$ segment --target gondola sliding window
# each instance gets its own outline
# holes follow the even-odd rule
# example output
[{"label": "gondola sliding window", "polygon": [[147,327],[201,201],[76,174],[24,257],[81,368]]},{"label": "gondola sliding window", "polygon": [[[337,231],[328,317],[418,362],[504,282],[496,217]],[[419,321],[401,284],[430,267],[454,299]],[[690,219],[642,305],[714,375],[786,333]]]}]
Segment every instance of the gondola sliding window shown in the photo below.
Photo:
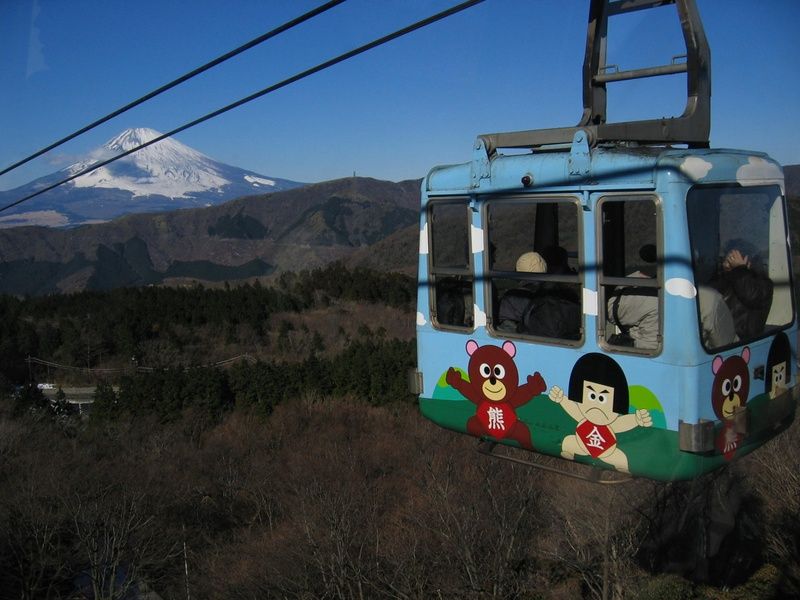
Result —
[{"label": "gondola sliding window", "polygon": [[599,201],[598,239],[600,251],[599,285],[601,289],[599,322],[601,343],[612,350],[648,354],[659,353],[662,344],[663,318],[663,268],[659,203],[656,197],[648,194],[638,195],[607,195]]},{"label": "gondola sliding window", "polygon": [[430,201],[428,209],[429,239],[431,246],[429,254],[429,272],[431,280],[431,316],[433,324],[439,328],[473,330],[473,308],[474,304],[473,289],[474,278],[471,259],[470,238],[471,213],[467,198]]},{"label": "gondola sliding window", "polygon": [[486,214],[488,245],[486,264],[491,317],[490,326],[494,334],[506,337],[521,337],[576,346],[583,337],[583,320],[581,298],[582,286],[578,268],[580,252],[580,206],[574,197],[543,198],[498,198],[486,202]]}]

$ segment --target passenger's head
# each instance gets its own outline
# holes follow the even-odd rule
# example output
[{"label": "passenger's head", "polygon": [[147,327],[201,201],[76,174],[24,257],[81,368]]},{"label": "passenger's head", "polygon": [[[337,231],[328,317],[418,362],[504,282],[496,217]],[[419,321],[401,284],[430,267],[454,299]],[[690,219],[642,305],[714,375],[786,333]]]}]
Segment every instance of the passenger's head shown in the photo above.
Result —
[{"label": "passenger's head", "polygon": [[761,258],[755,245],[741,238],[729,240],[723,247],[722,262],[722,266],[724,270],[729,270],[738,266],[745,266],[749,268],[760,269],[762,268]]},{"label": "passenger's head", "polygon": [[655,244],[645,244],[639,248],[639,257],[644,263],[641,269],[642,273],[648,277],[653,278],[656,276],[657,270],[657,250]]},{"label": "passenger's head", "polygon": [[757,249],[752,243],[741,238],[736,238],[728,241],[723,248],[723,256],[734,250],[737,250],[743,254],[751,257],[757,254]]},{"label": "passenger's head", "polygon": [[639,255],[642,260],[647,263],[657,263],[657,250],[655,244],[644,244],[639,251]]},{"label": "passenger's head", "polygon": [[547,263],[543,257],[537,252],[526,252],[519,257],[516,263],[516,271],[520,272],[537,273],[547,273]]}]

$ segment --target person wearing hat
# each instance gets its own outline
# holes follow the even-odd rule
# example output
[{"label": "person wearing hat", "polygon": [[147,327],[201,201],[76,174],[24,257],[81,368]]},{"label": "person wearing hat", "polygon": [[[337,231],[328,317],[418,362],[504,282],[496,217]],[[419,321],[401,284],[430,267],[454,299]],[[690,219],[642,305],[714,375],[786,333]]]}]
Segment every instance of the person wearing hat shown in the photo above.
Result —
[{"label": "person wearing hat", "polygon": [[[507,291],[501,300],[498,310],[498,330],[545,337],[567,339],[580,339],[580,304],[570,291],[556,282],[528,281],[518,288]],[[516,271],[523,273],[548,273],[548,263],[538,252],[532,251],[523,253],[516,262]]]},{"label": "person wearing hat", "polygon": [[537,252],[525,252],[517,259],[516,266],[516,272],[539,273],[546,273],[548,265],[544,258]]}]

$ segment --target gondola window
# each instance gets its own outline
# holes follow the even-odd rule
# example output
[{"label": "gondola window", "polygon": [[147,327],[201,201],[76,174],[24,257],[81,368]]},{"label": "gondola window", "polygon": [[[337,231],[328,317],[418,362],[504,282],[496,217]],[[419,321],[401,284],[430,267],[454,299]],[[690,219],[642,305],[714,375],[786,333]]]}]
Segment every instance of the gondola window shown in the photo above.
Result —
[{"label": "gondola window", "polygon": [[615,195],[601,198],[600,207],[599,241],[601,247],[599,276],[603,311],[600,316],[601,342],[612,350],[651,354],[658,353],[662,342],[662,285],[663,261],[661,255],[659,206],[655,197],[648,195]]},{"label": "gondola window", "polygon": [[428,214],[431,250],[430,254],[431,302],[433,323],[438,327],[471,330],[473,326],[473,278],[469,232],[471,212],[466,199],[431,202]]},{"label": "gondola window", "polygon": [[708,352],[714,352],[720,348],[753,342],[791,324],[794,318],[791,289],[792,283],[790,263],[786,241],[788,237],[783,199],[778,186],[698,186],[689,191],[687,202],[689,227],[697,301],[699,332],[703,344]]},{"label": "gondola window", "polygon": [[486,267],[492,314],[491,324],[494,334],[506,337],[527,337],[576,345],[582,338],[583,324],[581,300],[581,278],[579,274],[579,205],[574,198],[521,199],[498,199],[487,202],[486,213],[488,224],[488,249]]}]

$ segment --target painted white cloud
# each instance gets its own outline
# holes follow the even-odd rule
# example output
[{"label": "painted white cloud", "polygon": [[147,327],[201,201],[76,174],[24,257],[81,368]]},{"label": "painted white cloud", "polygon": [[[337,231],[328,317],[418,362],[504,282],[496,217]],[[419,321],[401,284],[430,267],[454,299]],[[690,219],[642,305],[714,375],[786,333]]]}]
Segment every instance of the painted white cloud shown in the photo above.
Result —
[{"label": "painted white cloud", "polygon": [[760,157],[749,157],[748,163],[739,167],[736,174],[737,182],[743,185],[752,185],[759,184],[764,180],[775,180],[782,179],[783,175],[779,167],[775,164]]},{"label": "painted white cloud", "polygon": [[476,327],[485,327],[487,323],[486,313],[481,310],[478,305],[474,305],[474,323]]},{"label": "painted white cloud", "polygon": [[666,281],[665,288],[668,294],[685,298],[690,299],[694,298],[697,294],[697,291],[692,282],[684,278],[671,278]]},{"label": "painted white cloud", "polygon": [[473,253],[483,252],[484,248],[484,241],[483,230],[473,225],[471,227],[472,245],[472,249]]},{"label": "painted white cloud", "polygon": [[416,314],[416,322],[418,326],[423,326],[427,325],[427,321],[423,313],[418,311]]},{"label": "painted white cloud", "polygon": [[712,168],[713,164],[699,157],[691,156],[685,159],[680,166],[680,170],[693,181],[697,181],[705,177]]},{"label": "painted white cloud", "polygon": [[420,255],[426,255],[429,253],[428,244],[428,232],[427,234],[428,223],[426,222],[420,232],[419,251]]},{"label": "painted white cloud", "polygon": [[583,288],[583,312],[588,315],[597,316],[598,314],[598,298],[597,291],[586,288]]}]

